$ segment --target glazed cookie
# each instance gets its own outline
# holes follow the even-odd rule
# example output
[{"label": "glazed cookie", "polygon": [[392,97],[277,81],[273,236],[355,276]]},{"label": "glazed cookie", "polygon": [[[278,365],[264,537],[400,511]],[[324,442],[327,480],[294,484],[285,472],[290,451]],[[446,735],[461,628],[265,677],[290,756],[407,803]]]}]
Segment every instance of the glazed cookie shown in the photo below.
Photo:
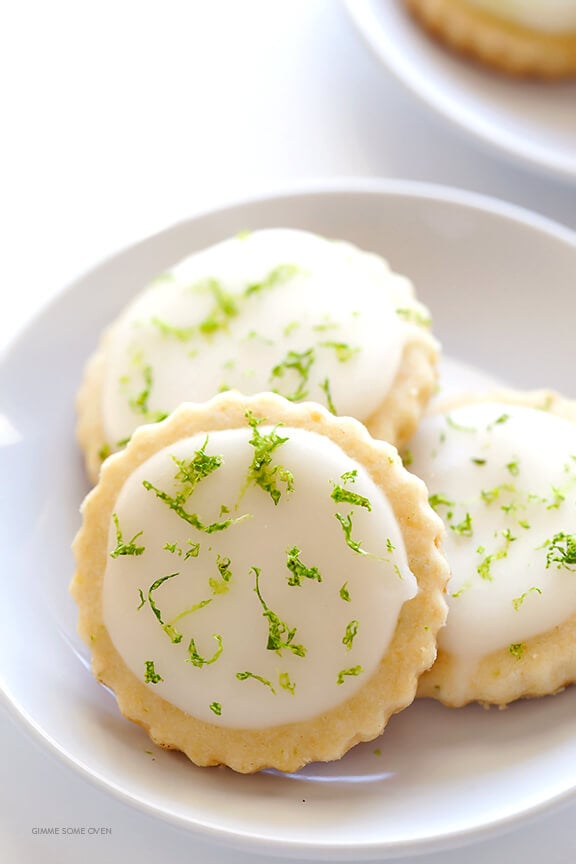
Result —
[{"label": "glazed cookie", "polygon": [[440,632],[438,660],[420,681],[419,695],[438,699],[448,705],[460,706],[472,701],[504,705],[516,699],[554,693],[576,680],[576,483],[576,404],[547,391],[520,393],[501,391],[484,396],[471,396],[424,419],[410,447],[411,469],[428,484],[431,504],[442,517],[447,529],[444,548],[453,574],[448,586],[449,612],[447,626]]},{"label": "glazed cookie", "polygon": [[410,10],[431,34],[450,47],[491,67],[512,75],[541,77],[553,79],[576,74],[576,0],[404,0]]},{"label": "glazed cookie", "polygon": [[73,545],[78,566],[71,589],[80,609],[79,630],[92,652],[94,675],[115,692],[122,714],[144,727],[159,746],[181,750],[197,765],[223,764],[246,774],[268,766],[290,772],[313,760],[336,760],[355,744],[379,736],[391,715],[413,702],[418,676],[434,662],[437,631],[446,618],[444,590],[449,570],[438,548],[442,522],[428,504],[425,486],[404,469],[394,447],[371,438],[363,426],[351,418],[337,418],[315,404],[296,405],[272,393],[254,398],[224,393],[204,405],[184,404],[162,423],[140,427],[125,450],[105,461],[98,484],[83,503],[83,525]]},{"label": "glazed cookie", "polygon": [[396,444],[405,442],[413,432],[436,383],[437,344],[430,334],[428,312],[415,299],[411,282],[392,272],[384,260],[342,242],[333,242],[302,231],[273,229],[240,235],[189,257],[148,287],[110,327],[88,367],[78,401],[78,438],[86,456],[89,475],[95,482],[102,459],[123,446],[139,425],[160,420],[184,401],[203,402],[222,391],[235,390],[246,394],[273,391],[293,401],[314,400],[338,415],[350,415],[364,422],[373,435]]}]

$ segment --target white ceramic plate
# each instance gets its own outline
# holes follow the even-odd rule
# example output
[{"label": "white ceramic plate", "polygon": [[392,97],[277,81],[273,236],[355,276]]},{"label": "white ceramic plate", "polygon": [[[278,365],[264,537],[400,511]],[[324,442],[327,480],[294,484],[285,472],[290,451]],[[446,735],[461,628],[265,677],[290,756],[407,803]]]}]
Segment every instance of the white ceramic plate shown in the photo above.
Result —
[{"label": "white ceramic plate", "polygon": [[[474,707],[453,711],[424,700],[394,718],[380,740],[356,748],[337,764],[312,765],[293,777],[269,772],[243,777],[225,769],[198,769],[179,754],[157,750],[141,730],[120,717],[112,695],[96,683],[87,669],[87,652],[75,634],[76,611],[66,589],[74,566],[68,546],[79,524],[78,508],[87,486],[73,436],[75,394],[87,355],[94,349],[100,330],[150,277],[193,250],[247,228],[293,226],[352,241],[387,255],[395,268],[408,273],[435,314],[436,328],[448,354],[518,386],[553,385],[576,397],[574,375],[576,238],[570,232],[518,209],[467,194],[418,185],[375,181],[324,185],[234,205],[178,225],[119,254],[79,280],[36,319],[0,363],[0,474],[2,481],[0,512],[3,586],[0,607],[0,683],[8,706],[41,741],[88,777],[128,803],[213,840],[268,854],[336,860],[382,858],[438,849],[515,825],[519,819],[567,798],[576,791],[576,688],[552,698],[517,704],[503,713]],[[463,368],[458,374],[475,386],[486,377]]]},{"label": "white ceramic plate", "polygon": [[396,76],[432,107],[460,127],[508,156],[568,179],[576,180],[576,82],[560,83],[539,83],[512,80],[484,69],[456,56],[430,39],[407,14],[401,0],[345,0],[348,10],[357,26],[379,57]]}]

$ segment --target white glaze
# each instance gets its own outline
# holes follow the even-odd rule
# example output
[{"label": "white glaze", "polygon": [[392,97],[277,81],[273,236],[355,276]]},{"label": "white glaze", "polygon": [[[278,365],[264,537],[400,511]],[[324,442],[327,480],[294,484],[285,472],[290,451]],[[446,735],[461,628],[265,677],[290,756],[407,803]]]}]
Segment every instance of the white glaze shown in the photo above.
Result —
[{"label": "white glaze", "polygon": [[[402,536],[386,498],[364,469],[351,460],[335,443],[314,433],[296,429],[280,429],[290,439],[274,451],[272,464],[281,464],[294,474],[294,490],[288,494],[280,482],[281,497],[276,507],[268,493],[255,484],[244,489],[254,449],[249,443],[251,429],[211,432],[206,453],[223,455],[224,464],[198,484],[185,509],[198,513],[205,523],[221,520],[220,505],[229,506],[232,518],[249,513],[250,517],[212,535],[196,530],[141,484],[143,479],[174,495],[176,466],[172,457],[191,459],[206,437],[198,434],[154,455],[133,474],[123,488],[114,507],[125,542],[143,530],[136,543],[146,546],[143,555],[109,558],[103,586],[103,618],[114,644],[134,674],[143,681],[146,661],[151,659],[164,681],[147,685],[168,701],[199,719],[237,728],[259,728],[311,718],[347,700],[374,672],[394,633],[402,604],[417,592],[415,577],[409,572]],[[255,590],[254,567],[261,568],[260,589],[267,606],[292,628],[298,628],[292,643],[306,646],[304,658],[284,648],[280,653],[267,649],[268,623]],[[145,596],[157,578],[179,572],[151,594],[166,624],[188,607],[211,597],[213,602],[173,623],[183,637],[179,643],[173,643],[146,602],[139,611],[139,587]],[[345,487],[370,499],[372,509],[331,500],[331,492],[343,472],[358,469],[357,479]],[[323,581],[303,578],[301,586],[288,586],[287,549],[298,546],[303,564],[319,569]],[[231,559],[229,592],[214,595],[208,580],[218,576],[217,555]],[[199,655],[210,659],[218,647],[213,634],[221,635],[223,651],[214,664],[197,667],[186,661],[190,639],[194,638]],[[376,558],[353,552],[334,513],[353,514],[352,538]],[[188,560],[163,548],[167,542],[188,550],[188,540],[201,543],[199,556]],[[360,624],[350,650],[341,642],[348,624],[355,619]],[[273,683],[276,693],[257,680],[237,680],[236,672],[251,671]],[[363,674],[347,677],[337,685],[338,672],[359,665]],[[277,685],[282,672],[296,685],[294,695]],[[110,525],[109,552],[117,546],[114,525]],[[223,705],[220,718],[208,706],[215,701]],[[351,601],[343,601],[339,591],[347,583]],[[387,549],[388,538],[396,550]]]},{"label": "white glaze", "polygon": [[470,4],[485,10],[501,18],[525,27],[546,33],[557,33],[576,32],[576,0],[465,0]]},{"label": "white glaze", "polygon": [[[455,505],[433,504],[447,525],[444,547],[453,574],[448,586],[449,613],[447,626],[439,634],[439,646],[462,661],[463,671],[489,652],[521,643],[556,626],[576,612],[576,574],[553,563],[547,568],[548,541],[559,533],[574,534],[576,518],[576,424],[539,410],[485,402],[456,409],[449,414],[426,417],[410,447],[413,460],[410,469],[424,480],[432,497],[442,495]],[[467,513],[470,517],[471,537],[464,530]],[[503,557],[481,564],[501,549]],[[505,531],[516,539],[507,541]],[[462,526],[459,532],[449,526]],[[506,415],[505,422],[494,422]],[[486,460],[482,465],[473,460]]]},{"label": "white glaze", "polygon": [[[221,243],[186,259],[136,299],[114,327],[106,347],[107,359],[103,397],[103,434],[113,449],[140,425],[176,408],[182,401],[205,401],[223,389],[236,389],[246,394],[275,390],[286,396],[294,396],[302,379],[295,370],[285,369],[280,377],[272,372],[292,352],[304,353],[313,348],[314,359],[298,400],[309,399],[327,406],[327,397],[321,385],[328,379],[333,406],[338,413],[366,420],[383,400],[397,372],[407,328],[415,326],[395,311],[410,309],[418,319],[426,318],[427,312],[414,300],[412,286],[405,278],[392,273],[384,260],[344,243],[330,241],[302,231],[277,229],[256,232]],[[237,314],[226,319],[226,326],[209,335],[196,332],[185,339],[161,331],[159,321],[186,330],[206,320],[216,303],[205,283],[214,279],[237,305]],[[275,286],[246,296],[247,286],[261,283],[280,266],[289,268]],[[145,370],[150,368],[153,378],[147,403],[141,411],[130,404],[146,389]],[[325,342],[342,343],[353,348],[351,355],[339,360],[338,350]]]}]

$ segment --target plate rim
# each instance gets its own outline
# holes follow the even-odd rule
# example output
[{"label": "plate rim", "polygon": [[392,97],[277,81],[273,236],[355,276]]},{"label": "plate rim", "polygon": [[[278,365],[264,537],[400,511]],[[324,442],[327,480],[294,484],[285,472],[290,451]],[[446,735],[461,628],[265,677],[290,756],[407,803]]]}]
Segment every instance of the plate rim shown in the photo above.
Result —
[{"label": "plate rim", "polygon": [[[259,202],[298,197],[304,198],[313,195],[365,194],[379,196],[398,196],[440,201],[474,210],[487,211],[494,215],[541,231],[572,247],[576,246],[576,230],[558,219],[554,219],[528,207],[497,196],[468,189],[460,186],[405,178],[375,177],[356,175],[345,175],[337,177],[303,177],[277,184],[267,184],[264,190],[259,190],[249,195],[230,195],[197,210],[191,210],[188,215],[174,220],[162,228],[142,234],[140,238],[123,243],[94,261],[61,286],[29,314],[0,348],[0,366],[37,321],[84,281],[106,265],[110,264],[135,248],[182,228],[191,222]],[[343,0],[353,5],[357,0]],[[360,4],[371,0],[358,0]]]},{"label": "plate rim", "polygon": [[519,147],[517,136],[512,135],[490,123],[483,122],[473,110],[458,108],[450,97],[446,97],[406,61],[394,43],[388,39],[373,8],[374,0],[343,0],[344,6],[355,27],[375,56],[421,103],[437,113],[471,139],[483,145],[485,149],[495,150],[510,160],[520,159],[523,167],[536,168],[557,180],[561,179],[576,182],[576,160],[562,157],[556,161],[547,158],[545,149],[522,140]]},{"label": "plate rim", "polygon": [[[194,833],[202,840],[233,848],[279,856],[305,857],[328,860],[349,860],[351,854],[360,860],[372,860],[435,852],[457,847],[508,832],[528,818],[555,809],[576,796],[576,785],[530,807],[483,825],[455,829],[448,834],[391,843],[371,840],[360,846],[358,842],[327,844],[325,840],[320,842],[283,839],[277,842],[261,836],[252,828],[245,832],[228,828],[224,830],[163,810],[132,793],[128,792],[71,754],[40,725],[5,684],[0,669],[0,704],[11,718],[37,745],[85,779],[123,803],[174,826]],[[128,243],[108,256],[100,259],[37,309],[7,343],[0,355],[0,368],[27,339],[29,333],[47,313],[65,301],[66,297],[79,289],[86,278],[97,273],[104,266],[152,240],[169,234],[180,227],[229,211],[265,201],[335,195],[373,195],[379,197],[403,197],[447,203],[490,214],[545,233],[549,237],[566,244],[576,254],[576,231],[535,212],[496,198],[458,188],[409,180],[393,180],[352,178],[303,180],[251,196],[235,197],[199,211],[135,242]]]}]

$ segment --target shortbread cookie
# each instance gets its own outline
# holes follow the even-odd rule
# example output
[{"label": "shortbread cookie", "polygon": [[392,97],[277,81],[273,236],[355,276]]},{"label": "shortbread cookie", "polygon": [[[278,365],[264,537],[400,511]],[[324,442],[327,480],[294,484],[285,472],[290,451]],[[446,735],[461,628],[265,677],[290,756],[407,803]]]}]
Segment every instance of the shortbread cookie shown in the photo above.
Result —
[{"label": "shortbread cookie", "polygon": [[409,9],[431,34],[450,47],[491,67],[512,75],[546,78],[559,78],[576,74],[576,2],[572,0],[404,0]]},{"label": "shortbread cookie", "polygon": [[205,405],[183,405],[164,422],[139,428],[127,448],[104,462],[99,482],[83,504],[84,523],[73,546],[78,564],[72,590],[80,610],[79,632],[92,650],[94,675],[115,692],[123,714],[144,727],[159,746],[181,750],[198,765],[224,764],[246,774],[268,766],[290,772],[313,760],[336,760],[355,744],[379,736],[390,717],[413,701],[418,676],[434,662],[436,633],[446,618],[443,592],[449,571],[438,547],[442,523],[428,503],[425,486],[405,470],[394,447],[372,439],[361,424],[311,404],[295,405],[273,394],[250,398],[224,393]]},{"label": "shortbread cookie", "polygon": [[423,421],[410,447],[411,469],[429,485],[430,501],[447,526],[444,548],[453,574],[448,586],[449,612],[447,626],[439,633],[439,657],[433,668],[421,678],[418,695],[434,697],[448,705],[459,706],[474,701],[504,705],[518,698],[551,694],[576,680],[576,421],[576,404],[548,391],[521,393],[501,391],[483,396],[471,395]]},{"label": "shortbread cookie", "polygon": [[79,417],[78,434],[92,480],[96,480],[102,458],[122,447],[139,425],[160,420],[184,401],[202,402],[222,391],[235,390],[246,394],[273,391],[293,401],[311,400],[324,405],[335,414],[353,416],[365,423],[373,435],[398,444],[409,439],[435,386],[437,346],[430,333],[429,313],[416,301],[410,281],[392,272],[384,260],[342,242],[333,242],[302,231],[275,228],[238,236],[187,258],[145,290],[109,329],[88,366],[78,402]]}]

